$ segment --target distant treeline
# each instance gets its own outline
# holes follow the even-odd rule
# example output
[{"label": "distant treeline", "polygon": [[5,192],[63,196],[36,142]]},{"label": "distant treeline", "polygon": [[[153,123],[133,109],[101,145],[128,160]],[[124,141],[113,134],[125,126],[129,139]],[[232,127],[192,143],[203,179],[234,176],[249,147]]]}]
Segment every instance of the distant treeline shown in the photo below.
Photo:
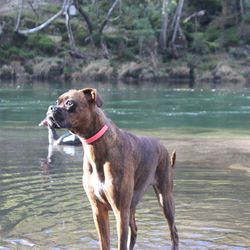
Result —
[{"label": "distant treeline", "polygon": [[[81,59],[84,63],[101,59],[107,59],[122,62],[127,61],[142,61],[149,60],[153,68],[157,68],[159,63],[166,62],[183,57],[188,54],[197,55],[207,55],[230,51],[236,54],[234,48],[250,44],[250,0],[244,0],[112,0],[107,1],[93,0],[61,0],[53,1],[33,0],[3,1],[2,12],[0,9],[0,65],[7,65],[14,60],[29,60],[38,57],[50,57],[55,56],[61,58],[69,57]],[[28,66],[24,69],[28,72],[33,70]]]}]

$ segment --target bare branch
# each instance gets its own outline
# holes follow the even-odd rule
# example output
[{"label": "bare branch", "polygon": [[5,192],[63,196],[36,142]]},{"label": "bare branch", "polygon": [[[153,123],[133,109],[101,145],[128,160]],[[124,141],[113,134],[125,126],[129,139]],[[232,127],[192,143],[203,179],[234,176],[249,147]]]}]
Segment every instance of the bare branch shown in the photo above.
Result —
[{"label": "bare branch", "polygon": [[33,5],[32,1],[28,1],[28,3],[30,7],[36,16],[39,17],[39,15],[36,9]]},{"label": "bare branch", "polygon": [[99,30],[99,34],[102,34],[103,30],[108,22],[112,13],[116,6],[121,0],[116,0],[113,4],[109,10],[107,15],[101,26]]},{"label": "bare branch", "polygon": [[70,0],[64,0],[63,5],[60,11],[58,12],[53,16],[47,20],[47,21],[36,27],[31,29],[22,30],[18,30],[16,31],[20,34],[27,34],[36,32],[41,30],[48,26],[49,24],[61,15],[65,13],[66,12],[68,7],[69,7],[69,4]]},{"label": "bare branch", "polygon": [[119,3],[120,3],[119,6],[119,15],[111,19],[110,17],[109,20],[111,22],[115,21],[119,19],[122,13],[121,14],[122,10],[122,0],[120,0]]},{"label": "bare branch", "polygon": [[195,12],[186,18],[184,18],[186,19],[182,22],[185,23],[192,19],[193,18],[201,17],[202,16],[206,14],[206,10],[200,10],[202,11]]}]

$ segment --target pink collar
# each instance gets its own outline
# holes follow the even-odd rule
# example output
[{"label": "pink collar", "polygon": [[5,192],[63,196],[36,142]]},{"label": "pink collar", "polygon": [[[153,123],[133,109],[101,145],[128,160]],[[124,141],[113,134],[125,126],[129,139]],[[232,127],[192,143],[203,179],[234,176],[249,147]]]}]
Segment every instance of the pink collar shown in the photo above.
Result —
[{"label": "pink collar", "polygon": [[83,139],[85,138],[80,137],[81,142],[86,144],[90,144],[96,141],[104,135],[108,129],[108,126],[106,125],[104,125],[96,134],[89,138],[87,139]]}]

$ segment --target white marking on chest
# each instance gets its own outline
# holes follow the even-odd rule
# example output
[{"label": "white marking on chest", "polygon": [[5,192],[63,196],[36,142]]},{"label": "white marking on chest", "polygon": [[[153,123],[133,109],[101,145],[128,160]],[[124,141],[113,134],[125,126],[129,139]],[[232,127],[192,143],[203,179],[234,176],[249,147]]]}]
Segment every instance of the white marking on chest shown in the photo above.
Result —
[{"label": "white marking on chest", "polygon": [[105,183],[101,182],[98,176],[98,174],[94,174],[93,172],[91,180],[91,185],[93,189],[95,195],[98,199],[99,200],[103,202],[104,202],[103,197],[106,187]]}]

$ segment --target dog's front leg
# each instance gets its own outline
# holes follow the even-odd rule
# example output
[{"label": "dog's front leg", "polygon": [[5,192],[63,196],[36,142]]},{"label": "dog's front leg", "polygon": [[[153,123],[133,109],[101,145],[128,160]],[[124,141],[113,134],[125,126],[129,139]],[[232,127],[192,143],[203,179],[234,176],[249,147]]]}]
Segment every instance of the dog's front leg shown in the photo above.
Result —
[{"label": "dog's front leg", "polygon": [[117,225],[118,245],[118,250],[127,250],[128,244],[127,245],[128,241],[129,223],[129,209],[125,209],[123,208],[119,211],[115,212],[116,221]]},{"label": "dog's front leg", "polygon": [[127,181],[122,182],[122,184],[120,188],[120,197],[119,206],[118,204],[116,208],[113,207],[114,215],[115,213],[117,227],[118,243],[118,250],[127,250],[128,248],[128,239],[129,231],[130,213],[131,201],[132,203],[133,189],[134,185],[133,184],[133,179],[130,175],[130,178],[126,179]]},{"label": "dog's front leg", "polygon": [[109,250],[110,248],[110,233],[109,224],[108,209],[106,208],[102,205],[101,204],[97,206],[92,204],[93,216],[95,224],[97,231],[101,250]]}]

